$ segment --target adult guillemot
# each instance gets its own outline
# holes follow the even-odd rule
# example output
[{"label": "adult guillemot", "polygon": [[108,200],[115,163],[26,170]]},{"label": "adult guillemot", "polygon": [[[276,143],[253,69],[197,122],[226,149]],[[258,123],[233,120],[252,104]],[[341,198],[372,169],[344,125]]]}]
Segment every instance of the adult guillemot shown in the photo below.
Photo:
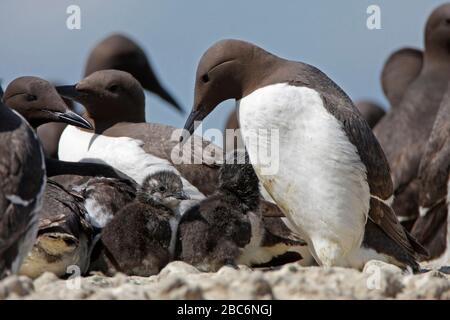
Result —
[{"label": "adult guillemot", "polygon": [[298,260],[301,259],[302,250],[306,252],[306,244],[289,232],[280,218],[272,218],[262,219],[258,212],[260,199],[259,186],[259,181],[247,157],[241,152],[235,151],[230,153],[225,164],[221,168],[218,188],[215,193],[187,211],[181,219],[179,226],[177,252],[178,259],[188,262],[203,271],[216,271],[225,264],[232,265],[242,264],[250,266],[265,264],[278,257],[290,252],[298,253]]},{"label": "adult guillemot", "polygon": [[381,120],[381,119],[385,114],[385,112],[383,108],[374,102],[363,100],[355,102],[355,106],[360,112],[363,117],[367,122],[371,129],[372,128]]},{"label": "adult guillemot", "polygon": [[119,70],[127,72],[131,74],[139,81],[143,88],[157,95],[171,105],[180,112],[183,112],[182,107],[162,85],[152,68],[145,52],[139,45],[128,37],[121,34],[112,34],[101,41],[94,47],[90,53],[86,63],[85,72],[84,76],[86,77],[97,71],[111,69]]},{"label": "adult guillemot", "polygon": [[382,89],[390,104],[391,109],[397,107],[400,103],[409,85],[415,80],[422,70],[423,62],[423,52],[420,50],[412,48],[405,48],[398,50],[391,54],[386,61],[383,67],[381,78]]},{"label": "adult guillemot", "polygon": [[[88,129],[93,129],[90,123],[82,117],[70,110],[58,94],[53,86],[48,81],[35,77],[31,77],[27,76],[18,78],[12,81],[5,90],[3,100],[5,104],[23,116],[30,124],[35,129],[42,124],[50,122],[60,122],[69,124]],[[51,158],[46,158],[47,177],[66,174],[95,176],[96,175],[102,175],[110,177],[120,177],[112,168],[103,164],[91,163],[79,163],[59,161]]]},{"label": "adult guillemot", "polygon": [[[389,205],[393,192],[388,163],[379,144],[366,122],[360,115],[349,98],[335,83],[319,70],[309,65],[280,58],[250,43],[237,40],[222,40],[210,47],[200,60],[197,71],[193,109],[184,127],[192,134],[195,120],[203,120],[220,102],[232,98],[237,100],[241,132],[247,148],[251,162],[261,182],[290,221],[290,225],[301,238],[306,240],[313,255],[319,264],[326,266],[338,265],[360,267],[371,258],[380,259],[403,266],[417,267],[416,259],[425,251],[401,226]],[[267,137],[272,135],[280,137],[272,143]],[[276,169],[266,170],[266,160]],[[270,157],[266,155],[271,148],[275,148]]]},{"label": "adult guillemot", "polygon": [[[144,89],[156,94],[171,105],[177,110],[181,112],[183,111],[180,105],[166,89],[162,85],[152,68],[144,51],[139,45],[129,38],[120,34],[112,34],[101,41],[92,49],[87,59],[84,76],[87,76],[99,70],[113,69],[125,71],[130,73],[140,82]],[[50,155],[55,155],[54,151],[57,151],[60,137],[65,127],[55,123],[46,124],[38,128],[38,134],[42,141],[44,146],[44,150],[48,148]]]},{"label": "adult guillemot", "polygon": [[450,139],[449,135],[450,129],[450,86],[443,99],[439,110],[423,156],[420,163],[419,174],[420,179],[419,200],[420,214],[415,223],[411,232],[430,252],[430,259],[434,264],[443,265],[450,263],[450,221],[448,213],[450,202]]},{"label": "adult guillemot", "polygon": [[111,267],[130,275],[148,276],[156,274],[168,263],[172,260],[174,256],[178,223],[180,216],[178,210],[180,202],[187,199],[183,191],[183,185],[179,176],[169,171],[161,171],[146,177],[139,189],[135,200],[121,209],[105,227],[102,231],[101,237],[105,258],[110,261]]},{"label": "adult guillemot", "polygon": [[17,273],[25,257],[32,248],[38,229],[38,214],[42,204],[42,197],[45,187],[46,181],[44,156],[38,140],[33,130],[29,125],[19,114],[8,108],[0,101],[0,279],[8,275]]},{"label": "adult guillemot", "polygon": [[425,47],[422,70],[415,80],[409,85],[398,107],[384,117],[375,128],[374,132],[382,147],[390,164],[395,196],[393,208],[402,221],[409,227],[414,220],[419,215],[418,194],[419,186],[418,173],[420,161],[425,149],[440,104],[450,81],[450,53],[448,49],[450,42],[450,4],[446,4],[435,9],[427,21],[425,29]]},{"label": "adult guillemot", "polygon": [[178,144],[176,137],[178,130],[173,127],[165,125],[145,122],[145,97],[141,85],[131,74],[116,70],[102,70],[94,73],[81,81],[77,85],[57,87],[59,93],[64,96],[75,100],[83,104],[86,109],[85,117],[91,120],[95,128],[95,134],[70,126],[66,128],[60,139],[59,154],[60,159],[70,161],[78,161],[84,158],[99,159],[128,175],[139,183],[149,174],[162,170],[170,170],[181,173],[186,191],[193,197],[203,197],[202,193],[208,193],[212,191],[217,180],[217,169],[212,156],[208,165],[202,157],[207,156],[205,146],[215,146],[194,138],[192,149],[195,158],[201,156],[195,164],[176,164],[172,162],[173,154]]},{"label": "adult guillemot", "polygon": [[74,194],[69,192],[60,185],[49,179],[47,185],[44,195],[43,204],[40,214],[39,221],[39,229],[36,241],[33,248],[28,255],[22,265],[19,273],[28,276],[32,278],[36,278],[45,272],[51,272],[60,277],[64,276],[69,272],[68,267],[77,265],[82,275],[87,271],[89,265],[91,249],[94,238],[94,231],[88,220],[87,213],[82,203],[83,199]]}]

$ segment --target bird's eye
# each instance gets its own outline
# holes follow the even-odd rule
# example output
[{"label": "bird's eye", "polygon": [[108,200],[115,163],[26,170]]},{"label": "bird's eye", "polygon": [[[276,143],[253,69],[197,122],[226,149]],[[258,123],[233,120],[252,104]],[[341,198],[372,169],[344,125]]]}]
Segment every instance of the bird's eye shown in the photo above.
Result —
[{"label": "bird's eye", "polygon": [[30,101],[35,101],[37,100],[37,96],[31,94],[27,94],[26,96],[26,100],[32,102]]},{"label": "bird's eye", "polygon": [[166,191],[166,188],[164,186],[160,186],[159,189],[160,192],[162,192]]},{"label": "bird's eye", "polygon": [[108,89],[108,91],[113,92],[117,92],[119,88],[119,86],[117,85],[111,85]]},{"label": "bird's eye", "polygon": [[204,74],[201,78],[202,82],[205,83],[209,82],[210,79],[209,78],[208,74]]}]

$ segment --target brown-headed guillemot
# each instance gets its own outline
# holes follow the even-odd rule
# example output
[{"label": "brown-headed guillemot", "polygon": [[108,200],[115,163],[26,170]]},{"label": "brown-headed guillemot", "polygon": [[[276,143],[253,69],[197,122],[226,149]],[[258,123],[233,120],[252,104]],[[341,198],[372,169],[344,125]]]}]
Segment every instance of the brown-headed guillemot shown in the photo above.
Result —
[{"label": "brown-headed guillemot", "polygon": [[373,130],[382,147],[390,164],[395,196],[393,208],[403,223],[409,228],[419,215],[419,207],[418,200],[420,184],[418,177],[419,165],[435,120],[441,102],[450,81],[450,53],[448,49],[450,42],[450,4],[444,4],[433,11],[426,24],[425,31],[425,50],[423,54],[423,66],[419,74],[407,88],[400,103],[380,121]]},{"label": "brown-headed guillemot", "polygon": [[252,164],[262,184],[289,220],[294,232],[308,243],[308,247],[319,264],[325,266],[344,266],[360,268],[370,259],[379,259],[405,267],[419,268],[417,262],[426,252],[414,238],[402,227],[390,205],[393,193],[389,167],[382,149],[365,120],[361,116],[348,96],[336,84],[317,68],[303,63],[282,59],[250,43],[237,40],[222,40],[210,47],[202,57],[198,66],[195,85],[195,95],[192,111],[185,125],[185,129],[192,134],[196,120],[202,120],[220,103],[228,99],[236,99],[242,135]]}]

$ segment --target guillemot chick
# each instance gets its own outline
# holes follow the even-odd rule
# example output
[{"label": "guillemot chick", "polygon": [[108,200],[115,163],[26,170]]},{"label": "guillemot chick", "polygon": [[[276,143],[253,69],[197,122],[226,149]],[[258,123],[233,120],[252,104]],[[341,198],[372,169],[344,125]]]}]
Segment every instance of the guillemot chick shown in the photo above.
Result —
[{"label": "guillemot chick", "polygon": [[24,261],[22,265],[19,273],[28,276],[32,278],[36,278],[45,272],[51,272],[60,277],[64,276],[69,272],[67,267],[74,266],[78,266],[81,275],[86,272],[89,266],[90,256],[93,239],[94,231],[88,220],[87,213],[82,203],[82,199],[76,195],[69,192],[64,188],[52,180],[48,180],[45,192],[39,220],[39,229],[36,241],[33,248]]},{"label": "guillemot chick", "polygon": [[367,124],[343,90],[322,72],[313,66],[301,62],[291,61],[278,57],[250,43],[237,40],[222,40],[210,47],[201,58],[197,69],[194,100],[192,111],[185,124],[186,133],[193,133],[195,121],[202,121],[218,104],[228,99],[236,99],[242,136],[252,164],[260,181],[273,199],[289,220],[289,225],[298,236],[306,241],[309,249],[317,262],[324,266],[342,266],[360,268],[371,259],[379,259],[404,267],[409,266],[417,270],[416,260],[422,258],[426,252],[400,224],[389,204],[393,195],[389,166],[380,145]]},{"label": "guillemot chick", "polygon": [[33,246],[37,234],[39,213],[42,205],[42,198],[46,183],[44,155],[36,135],[25,119],[15,112],[7,107],[0,101],[0,279],[8,275],[17,273],[24,259]]},{"label": "guillemot chick", "polygon": [[423,56],[423,65],[420,73],[408,87],[402,98],[401,103],[384,117],[373,130],[383,149],[390,165],[395,197],[392,206],[404,225],[410,228],[419,214],[419,206],[418,202],[420,185],[418,177],[420,161],[423,155],[441,102],[450,82],[450,53],[448,49],[450,42],[450,4],[445,4],[435,9],[428,19],[425,28],[425,50]]},{"label": "guillemot chick", "polygon": [[172,172],[168,171],[160,171],[147,177],[139,188],[136,199],[120,210],[104,228],[101,234],[101,240],[105,257],[110,263],[110,268],[130,275],[147,276],[156,274],[168,263],[173,259],[175,247],[176,236],[179,218],[178,209],[181,201],[186,199],[180,177]]},{"label": "guillemot chick", "polygon": [[286,229],[277,229],[276,222],[283,224],[280,219],[276,220],[263,220],[259,214],[259,181],[252,167],[244,153],[236,151],[231,153],[225,164],[220,168],[219,185],[215,193],[186,212],[181,219],[179,227],[177,255],[179,259],[189,263],[203,271],[216,271],[225,264],[231,265],[244,264],[249,266],[264,264],[285,253],[305,246],[304,242],[297,238],[293,237],[289,239],[284,235],[280,235],[280,230],[286,231]]},{"label": "guillemot chick", "polygon": [[[42,124],[52,122],[60,122],[87,129],[94,129],[87,120],[70,110],[56,91],[56,90],[48,81],[35,77],[25,77],[20,77],[12,81],[5,90],[3,100],[6,105],[20,114],[26,119],[35,130]],[[120,177],[120,175],[112,168],[103,164],[97,163],[81,163],[60,161],[46,157],[47,177],[66,174],[95,176],[96,175],[103,175],[109,177]]]}]

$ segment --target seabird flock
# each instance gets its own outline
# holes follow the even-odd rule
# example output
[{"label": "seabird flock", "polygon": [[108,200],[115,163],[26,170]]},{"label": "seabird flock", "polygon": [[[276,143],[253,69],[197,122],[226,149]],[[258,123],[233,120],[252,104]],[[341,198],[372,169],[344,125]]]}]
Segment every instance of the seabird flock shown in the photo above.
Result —
[{"label": "seabird flock", "polygon": [[[98,271],[110,276],[120,272],[130,275],[148,276],[156,274],[171,261],[182,260],[206,272],[215,272],[223,266],[243,264],[254,268],[278,266],[289,262],[327,267],[336,266],[362,269],[369,260],[381,260],[412,272],[450,264],[450,226],[448,216],[450,197],[450,4],[444,4],[433,11],[425,26],[424,50],[408,48],[398,50],[387,59],[381,74],[382,88],[392,108],[386,113],[370,101],[355,102],[321,70],[305,63],[283,59],[249,42],[229,39],[216,42],[200,58],[195,79],[193,106],[184,128],[146,122],[144,89],[153,92],[181,113],[182,108],[156,77],[144,52],[135,42],[122,35],[114,34],[101,41],[91,52],[85,67],[85,78],[73,85],[57,86],[37,77],[24,76],[11,81],[1,94],[0,111],[0,279],[12,274],[20,274],[35,278],[48,271],[67,278],[69,268],[77,267],[81,276]],[[236,111],[230,115],[226,128],[236,130],[224,149],[194,134],[196,124],[204,119],[222,102],[229,99],[236,100]],[[81,116],[74,111],[72,101],[80,103],[85,111]],[[234,145],[236,136],[242,144]]]}]

